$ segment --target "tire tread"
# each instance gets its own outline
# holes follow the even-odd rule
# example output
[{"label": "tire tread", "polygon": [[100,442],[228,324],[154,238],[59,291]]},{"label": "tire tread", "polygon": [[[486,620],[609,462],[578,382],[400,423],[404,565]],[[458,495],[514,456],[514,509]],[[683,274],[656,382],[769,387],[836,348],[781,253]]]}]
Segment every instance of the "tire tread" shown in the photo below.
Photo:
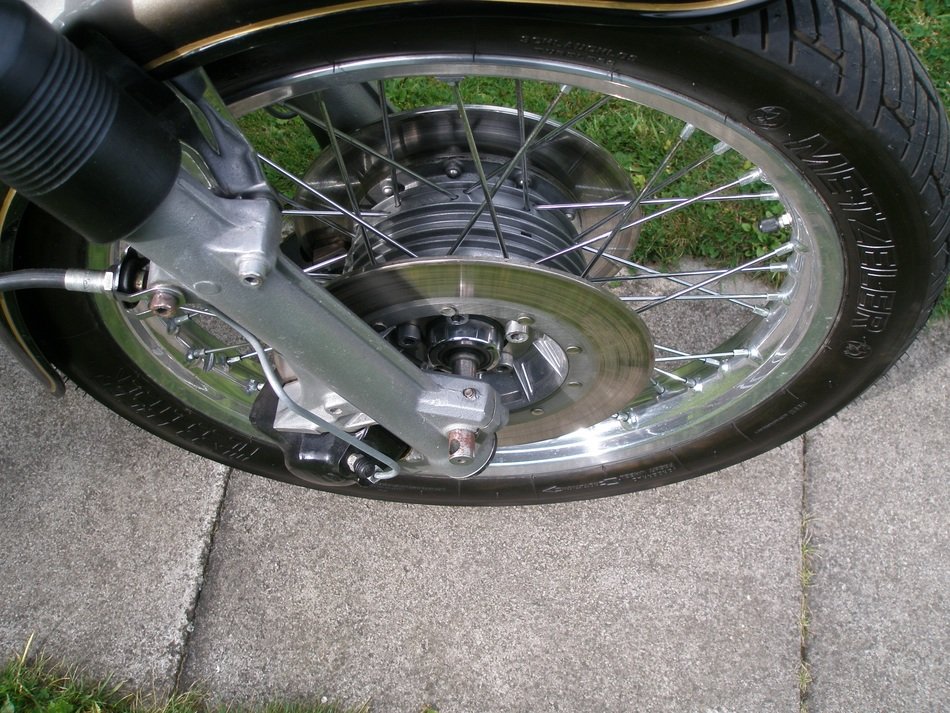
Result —
[{"label": "tire tread", "polygon": [[870,131],[880,135],[920,197],[922,211],[930,228],[932,264],[926,307],[913,333],[920,330],[939,299],[950,270],[950,130],[937,93],[918,58],[879,7],[863,0],[780,0],[756,12],[705,28],[713,35],[763,57],[831,96]]}]

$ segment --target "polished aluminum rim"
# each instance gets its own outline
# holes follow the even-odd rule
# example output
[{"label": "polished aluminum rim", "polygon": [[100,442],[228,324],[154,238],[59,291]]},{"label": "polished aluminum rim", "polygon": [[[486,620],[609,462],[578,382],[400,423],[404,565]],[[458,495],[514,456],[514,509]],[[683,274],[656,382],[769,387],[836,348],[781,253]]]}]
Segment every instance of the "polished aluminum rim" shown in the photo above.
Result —
[{"label": "polished aluminum rim", "polygon": [[[630,468],[641,458],[676,447],[731,422],[775,396],[817,355],[830,329],[843,293],[843,259],[829,212],[801,175],[771,146],[711,108],[665,89],[591,67],[520,58],[439,55],[386,58],[317,69],[249,90],[231,108],[239,115],[300,96],[349,84],[370,84],[407,77],[502,77],[601,94],[588,117],[614,103],[631,102],[676,119],[673,129],[657,138],[667,147],[663,159],[647,171],[645,187],[599,205],[533,205],[535,215],[545,210],[614,212],[624,229],[662,220],[694,204],[723,205],[768,200],[782,203],[780,246],[764,254],[723,269],[695,263],[673,271],[639,263],[636,253],[625,257],[602,247],[611,240],[604,232],[591,231],[561,253],[594,256],[615,268],[610,275],[583,274],[641,316],[654,338],[654,370],[649,386],[629,395],[625,406],[599,423],[571,428],[557,438],[501,447],[487,473],[495,477],[517,477],[548,473]],[[111,331],[142,369],[188,404],[248,435],[258,435],[245,418],[261,379],[239,340],[201,316],[201,305],[191,305],[175,324],[101,301],[100,306]],[[748,168],[731,180],[684,196],[654,189],[694,170],[677,162],[679,150],[702,136],[712,147],[698,164],[713,162],[725,154],[742,156]],[[389,217],[381,202],[371,206],[332,201],[322,207],[350,227],[399,252],[403,247],[377,227]],[[351,257],[330,255],[307,271],[331,285]],[[722,321],[703,343],[686,317],[702,310]],[[289,173],[272,156],[261,160],[311,196],[306,176]],[[465,82],[457,91],[459,117],[492,110],[464,98]],[[531,126],[542,125],[542,140],[552,120],[536,116],[522,121],[523,139],[530,142]],[[310,209],[288,196],[288,224]],[[583,121],[560,120],[564,135],[582,134]],[[330,133],[349,146],[358,145],[359,137],[330,127]],[[104,264],[118,257],[95,248],[92,261]],[[520,105],[499,107],[500,114],[526,115]],[[480,172],[482,195],[490,191],[492,178]],[[405,249],[399,259],[412,262],[417,251]],[[542,266],[559,258],[555,251],[538,260]],[[486,219],[495,220],[489,204],[485,206]],[[396,165],[396,172],[414,167]]]}]

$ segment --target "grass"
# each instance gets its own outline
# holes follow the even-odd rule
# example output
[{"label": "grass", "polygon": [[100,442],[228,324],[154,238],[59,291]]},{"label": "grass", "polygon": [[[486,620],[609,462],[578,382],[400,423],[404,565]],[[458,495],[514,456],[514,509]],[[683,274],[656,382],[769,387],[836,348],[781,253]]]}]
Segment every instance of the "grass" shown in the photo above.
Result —
[{"label": "grass", "polygon": [[[368,705],[355,708],[341,706],[332,702],[274,703],[247,709],[228,708],[208,705],[206,697],[194,691],[165,695],[132,691],[116,680],[99,680],[82,675],[77,668],[60,663],[43,654],[31,654],[29,641],[21,653],[10,659],[0,671],[0,713],[372,713]],[[421,713],[438,713],[427,707]]]},{"label": "grass", "polygon": [[[776,248],[783,241],[782,233],[763,233],[759,228],[760,221],[782,213],[778,203],[700,203],[644,226],[640,236],[636,258],[668,267],[689,256],[714,264],[735,265]],[[629,172],[634,186],[641,188],[652,170],[664,156],[677,132],[679,123],[649,110],[614,101],[576,127],[600,145],[609,147],[618,163]],[[950,105],[950,15],[943,0],[881,0],[882,7],[908,39],[931,74],[945,105]],[[320,149],[301,120],[281,121],[261,111],[240,119],[243,127],[260,153],[273,157],[298,175],[303,175]],[[455,104],[451,85],[434,77],[388,80],[386,87],[389,102],[399,109],[427,106],[445,106]],[[734,178],[749,168],[733,153],[694,172],[677,184],[677,192],[687,196]],[[511,79],[467,78],[461,86],[466,103],[515,106],[515,84]],[[558,91],[554,85],[526,82],[523,87],[526,111],[541,114]],[[562,99],[553,117],[564,121],[593,102],[594,94],[575,89]],[[708,136],[692,142],[677,158],[683,166],[714,144]],[[950,316],[950,286],[946,288],[935,312],[942,317]],[[280,191],[293,195],[294,187],[288,180],[270,173],[270,177]]]},{"label": "grass", "polygon": [[[207,697],[195,691],[166,694],[131,690],[121,682],[111,679],[101,680],[82,675],[78,669],[55,661],[47,655],[31,652],[32,636],[22,652],[11,658],[0,670],[0,713],[373,713],[370,704],[354,707],[343,706],[322,697],[319,701],[285,702],[273,702],[257,706],[242,708],[209,705]],[[438,713],[437,709],[423,705],[418,713]]]}]

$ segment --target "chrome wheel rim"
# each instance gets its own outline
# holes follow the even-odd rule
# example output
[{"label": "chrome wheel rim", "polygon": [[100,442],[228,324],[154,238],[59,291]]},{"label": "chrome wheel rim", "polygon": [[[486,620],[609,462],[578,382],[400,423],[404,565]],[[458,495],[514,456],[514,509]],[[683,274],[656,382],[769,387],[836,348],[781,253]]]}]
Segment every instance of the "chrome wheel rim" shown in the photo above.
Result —
[{"label": "chrome wheel rim", "polygon": [[[702,263],[676,271],[640,263],[635,253],[625,257],[614,249],[597,259],[621,271],[606,275],[591,272],[585,276],[641,317],[652,335],[654,364],[650,383],[625,396],[625,404],[599,423],[568,426],[558,437],[501,446],[485,475],[499,478],[633,468],[638,460],[682,445],[730,423],[774,397],[818,354],[830,329],[844,290],[843,259],[831,217],[813,189],[776,149],[710,107],[661,87],[586,66],[520,58],[438,55],[386,58],[316,69],[261,86],[249,87],[231,107],[238,116],[301,96],[346,85],[398,81],[406,77],[515,77],[520,81],[597,93],[609,103],[632,103],[675,119],[677,129],[659,139],[675,145],[687,124],[712,144],[711,155],[724,146],[751,166],[743,176],[754,176],[748,189],[738,175],[732,188],[715,187],[675,198],[682,204],[724,203],[733,195],[775,194],[783,209],[782,244],[761,256],[721,269]],[[260,436],[245,420],[260,381],[252,359],[207,359],[211,353],[240,357],[240,344],[200,317],[189,317],[177,325],[102,301],[98,302],[113,335],[150,376],[193,407],[250,436]],[[646,197],[623,216],[624,225],[654,222],[685,208],[663,192]],[[356,259],[349,254],[329,267],[320,262],[308,267],[313,275],[330,286],[356,272],[371,275],[374,267]],[[360,207],[373,227],[393,218],[382,201]],[[718,335],[700,338],[693,322],[716,314]],[[288,195],[288,225],[300,220],[300,201]],[[594,255],[603,243],[601,239],[564,253]],[[461,108],[475,114],[487,110],[464,99],[465,81],[460,83]],[[91,261],[108,264],[119,256],[96,247]],[[669,168],[651,169],[663,181],[679,168],[672,159]],[[615,212],[630,207],[630,196],[619,196]],[[761,275],[772,270],[773,279],[745,280],[747,273]],[[497,110],[508,115],[521,109],[507,105]],[[417,259],[404,254],[391,263]],[[192,305],[190,314],[200,314],[201,305]],[[306,185],[307,175],[293,176]],[[568,130],[581,133],[583,123]]]}]

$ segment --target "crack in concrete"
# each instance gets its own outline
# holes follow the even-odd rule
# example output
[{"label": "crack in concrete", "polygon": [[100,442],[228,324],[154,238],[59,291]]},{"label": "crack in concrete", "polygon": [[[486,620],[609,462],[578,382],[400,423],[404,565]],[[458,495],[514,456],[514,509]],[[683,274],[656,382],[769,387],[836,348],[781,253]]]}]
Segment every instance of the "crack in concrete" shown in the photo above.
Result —
[{"label": "crack in concrete", "polygon": [[186,611],[186,621],[182,631],[182,637],[178,660],[175,665],[175,670],[173,690],[181,693],[181,681],[187,658],[190,644],[209,566],[215,539],[227,498],[228,490],[233,471],[230,467],[225,474],[220,493],[210,525],[204,534],[204,544],[199,558],[200,570],[192,596]]}]

